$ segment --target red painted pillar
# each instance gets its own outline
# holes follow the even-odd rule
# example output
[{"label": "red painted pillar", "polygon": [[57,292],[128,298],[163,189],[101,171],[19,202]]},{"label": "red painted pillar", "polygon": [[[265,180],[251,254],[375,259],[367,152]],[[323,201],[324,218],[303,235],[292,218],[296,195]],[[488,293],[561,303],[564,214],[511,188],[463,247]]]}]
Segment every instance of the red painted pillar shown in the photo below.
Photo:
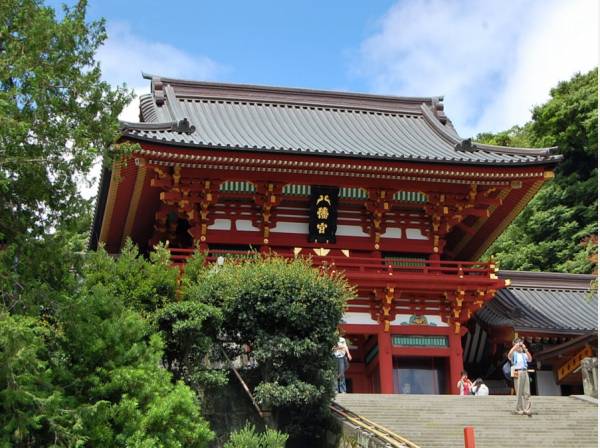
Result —
[{"label": "red painted pillar", "polygon": [[456,385],[460,378],[460,374],[463,369],[463,352],[461,342],[461,334],[456,334],[453,327],[450,327],[449,341],[450,351],[450,356],[449,360],[450,366],[450,394],[460,394],[456,386]]},{"label": "red painted pillar", "polygon": [[382,325],[378,334],[379,364],[380,386],[381,394],[394,394],[393,379],[392,345],[390,333],[385,332]]}]

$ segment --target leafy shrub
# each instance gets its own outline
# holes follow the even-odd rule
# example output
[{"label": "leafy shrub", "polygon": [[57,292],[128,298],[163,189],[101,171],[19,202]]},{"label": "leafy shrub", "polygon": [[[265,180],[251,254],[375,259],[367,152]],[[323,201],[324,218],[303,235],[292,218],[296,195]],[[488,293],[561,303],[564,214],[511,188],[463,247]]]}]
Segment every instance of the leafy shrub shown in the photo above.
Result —
[{"label": "leafy shrub", "polygon": [[254,426],[247,423],[243,428],[231,434],[229,441],[224,446],[224,448],[284,448],[288,437],[287,435],[272,429],[268,429],[262,433],[257,433]]},{"label": "leafy shrub", "polygon": [[328,405],[333,396],[333,365],[330,351],[336,340],[336,328],[342,317],[344,305],[353,292],[343,278],[314,270],[309,262],[304,260],[289,260],[270,256],[257,259],[228,261],[217,271],[203,277],[202,281],[195,285],[190,285],[189,297],[223,309],[223,337],[233,344],[233,355],[242,355],[242,347],[250,347],[252,356],[257,363],[260,379],[253,393],[264,408],[271,408],[279,428],[288,433],[292,444],[305,437],[309,437],[308,446],[318,446],[322,441],[329,416]]},{"label": "leafy shrub", "polygon": [[[127,268],[103,253],[93,255],[85,269],[86,274],[78,290],[64,292],[51,320],[10,314],[0,311],[0,445],[18,447],[41,446],[123,446],[206,447],[214,435],[201,415],[198,401],[193,391],[181,382],[173,384],[171,373],[160,366],[164,343],[150,322],[132,308],[126,297]],[[134,272],[155,272],[158,278],[146,279],[149,284],[159,284],[163,274],[146,262],[135,261]],[[144,287],[136,298],[158,297],[158,292],[147,295]]]},{"label": "leafy shrub", "polygon": [[157,246],[151,254],[149,261],[140,255],[138,249],[128,238],[118,258],[111,258],[103,248],[90,254],[84,274],[86,288],[91,288],[95,285],[103,285],[116,298],[123,300],[126,305],[131,308],[148,315],[167,304],[176,300],[178,269],[171,265],[169,251],[163,246]]},{"label": "leafy shrub", "polygon": [[181,379],[194,388],[201,386],[216,386],[224,384],[227,380],[223,370],[211,368],[211,363],[218,348],[216,341],[223,320],[221,310],[213,306],[188,300],[183,302],[172,303],[157,311],[154,318],[157,327],[163,335],[166,341],[164,355],[165,363],[176,379]]}]

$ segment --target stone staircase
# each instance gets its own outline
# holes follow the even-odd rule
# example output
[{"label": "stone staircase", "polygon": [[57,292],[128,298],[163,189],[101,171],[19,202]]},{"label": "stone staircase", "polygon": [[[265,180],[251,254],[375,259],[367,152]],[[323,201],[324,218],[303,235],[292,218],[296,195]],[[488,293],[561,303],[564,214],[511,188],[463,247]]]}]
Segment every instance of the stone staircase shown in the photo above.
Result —
[{"label": "stone staircase", "polygon": [[408,439],[423,448],[464,448],[463,427],[468,426],[475,427],[476,448],[500,448],[525,447],[538,448],[558,447],[598,448],[598,408],[596,403],[572,397],[533,396],[532,401],[533,417],[513,415],[515,396],[486,396],[418,395],[338,394],[336,403]]}]

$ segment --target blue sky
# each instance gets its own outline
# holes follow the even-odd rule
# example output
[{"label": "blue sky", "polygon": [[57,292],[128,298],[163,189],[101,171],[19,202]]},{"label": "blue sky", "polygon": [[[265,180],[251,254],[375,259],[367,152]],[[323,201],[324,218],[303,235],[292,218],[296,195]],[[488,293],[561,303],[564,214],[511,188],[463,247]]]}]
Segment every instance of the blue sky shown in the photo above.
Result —
[{"label": "blue sky", "polygon": [[370,2],[324,1],[268,1],[172,2],[180,6],[165,6],[165,2],[109,1],[90,1],[90,13],[94,16],[105,16],[109,24],[126,25],[130,33],[148,42],[161,42],[172,46],[192,57],[208,58],[218,65],[210,77],[220,81],[333,89],[361,90],[365,88],[363,80],[348,71],[352,54],[376,27],[377,21],[393,3],[392,1]]},{"label": "blue sky", "polygon": [[[91,18],[106,17],[110,37],[98,54],[106,79],[112,83],[125,83],[140,93],[148,91],[148,83],[141,78],[141,71],[187,79],[415,96],[445,95],[445,110],[462,136],[467,137],[483,131],[498,131],[528,121],[532,107],[547,100],[550,87],[580,71],[587,71],[598,64],[598,2],[594,0],[414,0],[394,1],[388,0],[270,1],[144,1],[90,0],[89,13]],[[134,103],[124,114],[125,119],[135,120],[137,107]]]}]

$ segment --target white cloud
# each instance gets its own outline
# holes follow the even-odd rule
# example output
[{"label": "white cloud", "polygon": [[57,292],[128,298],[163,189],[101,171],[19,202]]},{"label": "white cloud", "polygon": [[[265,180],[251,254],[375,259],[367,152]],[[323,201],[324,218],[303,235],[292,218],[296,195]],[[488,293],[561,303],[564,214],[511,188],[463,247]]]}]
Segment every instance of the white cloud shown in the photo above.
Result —
[{"label": "white cloud", "polygon": [[388,11],[381,21],[377,32],[363,42],[359,52],[356,71],[370,82],[372,90],[382,93],[412,96],[445,95],[445,109],[460,133],[466,137],[487,130],[498,131],[529,120],[531,106],[544,102],[548,97],[548,92],[558,81],[567,79],[577,71],[586,71],[598,64],[598,13],[596,0],[546,0],[499,2],[468,0],[460,1],[430,0],[426,1],[399,2]]},{"label": "white cloud", "polygon": [[559,81],[568,80],[577,72],[586,72],[598,64],[598,4],[596,0],[571,0],[539,4],[536,10],[527,33],[522,36],[516,51],[516,62],[501,92],[488,107],[478,123],[479,129],[503,130],[514,124],[522,124],[530,119],[532,106],[541,104],[549,99],[549,92]]},{"label": "white cloud", "polygon": [[[121,120],[135,122],[139,121],[139,96],[150,92],[150,81],[142,78],[142,72],[168,77],[197,80],[213,80],[227,69],[206,56],[189,54],[170,45],[161,42],[145,40],[133,33],[128,23],[119,22],[108,24],[108,39],[98,51],[97,56],[101,66],[103,79],[115,86],[125,84],[136,93],[136,97],[122,112],[119,117]],[[87,198],[93,197],[97,192],[97,185],[102,165],[97,161],[88,177],[79,181],[81,194]]]},{"label": "white cloud", "polygon": [[[142,78],[142,71],[147,73],[176,78],[198,80],[212,80],[227,69],[207,56],[189,54],[171,45],[156,41],[145,40],[133,33],[130,26],[123,22],[114,22],[108,25],[108,39],[98,52],[97,57],[100,62],[104,79],[114,85],[126,84],[128,88],[132,89],[139,95],[149,92],[149,81]],[[138,121],[139,102],[135,99],[123,112],[119,118],[128,121]]]},{"label": "white cloud", "polygon": [[123,22],[114,22],[108,25],[108,38],[104,45],[99,49],[97,56],[101,64],[104,78],[115,85],[125,83],[131,87],[144,85],[145,81],[141,77],[141,72],[177,78],[207,80],[215,78],[224,68],[219,64],[206,56],[189,54],[171,45],[160,42],[147,41],[134,34],[128,24]]}]

